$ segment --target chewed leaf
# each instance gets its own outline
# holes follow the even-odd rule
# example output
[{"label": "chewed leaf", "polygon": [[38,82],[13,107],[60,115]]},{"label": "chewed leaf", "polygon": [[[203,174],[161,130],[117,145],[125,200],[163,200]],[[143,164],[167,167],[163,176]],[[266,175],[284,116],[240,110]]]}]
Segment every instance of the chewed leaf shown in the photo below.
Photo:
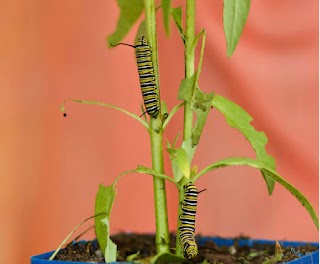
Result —
[{"label": "chewed leaf", "polygon": [[108,46],[111,42],[111,44],[115,44],[120,42],[126,35],[139,18],[144,8],[144,1],[142,0],[117,0],[119,8],[120,8],[120,17],[117,23],[117,26],[115,32],[108,36]]},{"label": "chewed leaf", "polygon": [[191,103],[192,95],[194,88],[195,90],[196,82],[196,72],[192,77],[183,79],[180,84],[180,86],[178,92],[178,98],[179,100],[183,100],[187,102]]},{"label": "chewed leaf", "polygon": [[95,218],[95,231],[98,242],[101,249],[103,253],[108,255],[104,255],[106,259],[110,262],[117,260],[115,259],[113,260],[114,253],[113,250],[114,246],[111,240],[110,241],[109,224],[110,214],[116,194],[116,190],[114,185],[108,186],[107,187],[100,185],[96,196],[95,207],[95,213],[98,214],[105,213],[102,215],[100,215]]},{"label": "chewed leaf", "polygon": [[212,93],[207,94],[203,92],[198,88],[194,91],[194,95],[192,99],[191,108],[196,114],[196,120],[195,125],[192,131],[192,146],[197,146],[208,116],[209,112],[211,108],[212,101],[214,94]]},{"label": "chewed leaf", "polygon": [[185,37],[182,26],[182,17],[181,12],[182,14],[181,6],[177,8],[172,8],[171,10],[171,14],[174,20],[176,27],[177,27],[183,41],[184,43],[185,41]]},{"label": "chewed leaf", "polygon": [[224,25],[224,29],[227,45],[227,55],[229,59],[235,50],[243,30],[244,26],[246,22],[250,7],[250,0],[224,0],[223,19]]},{"label": "chewed leaf", "polygon": [[190,137],[189,139],[182,142],[181,148],[184,149],[187,154],[189,164],[191,164],[196,148],[196,147],[192,145],[192,140]]},{"label": "chewed leaf", "polygon": [[183,263],[187,261],[183,258],[179,256],[175,255],[171,253],[161,253],[157,255],[152,259],[151,263]]},{"label": "chewed leaf", "polygon": [[167,150],[170,155],[170,159],[172,164],[172,168],[174,176],[175,181],[178,182],[182,179],[183,176],[187,177],[185,178],[190,178],[190,165],[186,151],[182,148],[178,148],[174,149],[172,148],[168,148]]},{"label": "chewed leaf", "polygon": [[[255,130],[253,126],[250,124],[253,119],[247,112],[238,105],[231,101],[219,95],[215,95],[212,101],[212,106],[214,107],[224,115],[228,124],[232,127],[240,131],[245,137],[249,141],[253,148],[259,161],[263,162],[265,164],[270,168],[275,169],[275,162],[273,157],[267,154],[265,147],[268,141],[268,140],[264,132],[260,132]],[[262,171],[262,173],[267,185],[269,194],[272,194],[274,187],[275,181],[269,177]]]},{"label": "chewed leaf", "polygon": [[195,181],[208,172],[216,169],[225,167],[230,166],[248,166],[259,169],[261,171],[267,176],[271,178],[276,181],[289,191],[305,208],[308,212],[318,230],[319,230],[319,222],[318,217],[313,207],[306,197],[296,188],[279,175],[274,169],[269,167],[268,165],[261,161],[256,160],[247,158],[228,158],[230,159],[225,159],[214,163],[208,166],[197,174],[194,178],[194,182]]},{"label": "chewed leaf", "polygon": [[105,256],[105,262],[108,263],[116,262],[117,254],[117,246],[109,237],[108,240],[107,248],[106,248],[104,256]]},{"label": "chewed leaf", "polygon": [[101,220],[101,222],[106,226],[107,232],[107,237],[106,235],[107,243],[106,248],[104,252],[105,262],[107,263],[114,262],[116,261],[117,253],[117,245],[111,240],[109,236],[110,232],[110,226],[108,217],[106,217]]},{"label": "chewed leaf", "polygon": [[171,0],[162,0],[162,4],[163,18],[166,33],[169,37],[170,33],[170,20]]}]

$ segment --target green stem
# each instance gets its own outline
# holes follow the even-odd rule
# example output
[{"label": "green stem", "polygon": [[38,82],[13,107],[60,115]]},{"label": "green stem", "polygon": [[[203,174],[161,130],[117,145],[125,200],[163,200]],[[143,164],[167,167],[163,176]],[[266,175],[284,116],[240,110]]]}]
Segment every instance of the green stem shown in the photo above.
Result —
[{"label": "green stem", "polygon": [[[194,50],[195,28],[195,23],[196,1],[194,0],[186,0],[186,18],[185,41],[185,78],[189,78],[193,76],[194,72],[195,53]],[[190,103],[185,101],[184,106],[184,127],[183,140],[185,141],[191,138],[192,134],[193,122],[193,111],[191,110]],[[180,231],[179,228],[180,224],[180,220],[178,217],[178,225],[176,243],[176,255],[181,256],[183,255],[183,252],[179,242]],[[178,213],[179,217],[182,213],[181,204],[184,198],[184,191],[179,189],[179,196]],[[182,185],[186,184],[187,182],[181,182]],[[188,179],[182,178],[186,181]]]},{"label": "green stem", "polygon": [[[170,253],[169,245],[170,239],[169,235],[167,207],[165,180],[158,177],[153,177],[154,193],[156,228],[156,245],[157,253]],[[158,91],[159,100],[160,102],[158,63],[157,43],[156,36],[156,29],[155,6],[154,0],[144,0],[145,6],[145,17],[147,38],[151,51],[153,65]],[[163,153],[162,141],[163,143],[163,134],[161,113],[161,109],[158,118],[150,118],[150,131],[149,129],[151,143],[152,165],[153,170],[164,173]]]},{"label": "green stem", "polygon": [[[186,7],[186,20],[185,43],[185,78],[189,78],[193,76],[194,72],[194,67],[195,55],[193,45],[195,34],[195,0],[187,0]],[[184,141],[190,138],[192,134],[193,120],[193,113],[190,107],[190,103],[185,102],[184,113]]]}]

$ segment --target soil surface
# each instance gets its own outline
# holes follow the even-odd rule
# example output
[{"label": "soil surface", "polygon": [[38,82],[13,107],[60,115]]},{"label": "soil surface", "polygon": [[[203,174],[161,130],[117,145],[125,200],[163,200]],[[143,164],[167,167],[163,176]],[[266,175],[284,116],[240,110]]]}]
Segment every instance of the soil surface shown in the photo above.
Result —
[{"label": "soil surface", "polygon": [[[208,241],[204,245],[200,245],[198,254],[194,261],[184,263],[205,263],[242,264],[260,264],[273,258],[275,253],[275,245],[266,244],[266,245],[257,244],[252,247],[239,247],[237,241],[243,237],[235,238],[235,244],[231,247],[223,247],[217,246],[214,242]],[[113,235],[111,238],[118,247],[118,256],[117,261],[121,262],[125,262],[128,256],[135,254],[139,252],[137,259],[147,258],[156,254],[154,243],[155,239],[154,235],[126,234]],[[68,244],[65,249],[59,252],[55,259],[68,261],[91,262],[104,262],[104,259],[96,241],[85,242],[81,241],[74,243]],[[299,257],[300,254],[304,255],[318,249],[318,247],[308,245],[301,247],[282,247],[282,256],[281,263],[290,261]],[[175,249],[175,240],[172,234],[170,248]]]}]

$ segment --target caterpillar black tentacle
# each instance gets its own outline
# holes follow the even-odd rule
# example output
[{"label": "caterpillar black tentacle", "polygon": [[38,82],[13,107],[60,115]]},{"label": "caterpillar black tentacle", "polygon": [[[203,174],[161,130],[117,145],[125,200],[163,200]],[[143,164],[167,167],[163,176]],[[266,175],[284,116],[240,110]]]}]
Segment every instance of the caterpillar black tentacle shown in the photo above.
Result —
[{"label": "caterpillar black tentacle", "polygon": [[157,92],[157,88],[153,65],[151,57],[151,50],[145,37],[143,36],[138,39],[134,46],[129,44],[124,43],[120,43],[113,45],[110,43],[111,46],[114,47],[118,45],[126,45],[135,48],[136,58],[138,69],[141,90],[146,111],[148,115],[154,118],[158,117],[160,107],[158,94]]},{"label": "caterpillar black tentacle", "polygon": [[194,259],[198,253],[198,247],[195,240],[195,219],[197,202],[197,198],[198,194],[204,190],[199,192],[196,186],[190,182],[184,186],[185,197],[181,205],[182,213],[179,217],[180,221],[180,225],[179,230],[180,230],[179,241],[181,247],[183,251],[184,257],[190,260]]}]

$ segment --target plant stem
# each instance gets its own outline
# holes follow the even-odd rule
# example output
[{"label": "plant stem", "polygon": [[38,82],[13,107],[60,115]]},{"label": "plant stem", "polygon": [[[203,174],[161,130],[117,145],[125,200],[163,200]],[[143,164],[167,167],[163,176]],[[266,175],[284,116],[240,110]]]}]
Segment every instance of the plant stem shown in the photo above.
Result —
[{"label": "plant stem", "polygon": [[[165,180],[157,177],[153,177],[154,193],[156,228],[156,245],[157,253],[170,253],[169,246],[170,239],[169,235],[166,193]],[[160,102],[158,63],[157,43],[156,36],[155,4],[153,0],[144,0],[145,6],[145,14],[146,30],[148,42],[151,49],[152,60],[153,64],[156,82],[158,89],[158,96]],[[163,152],[162,141],[163,143],[163,135],[161,113],[161,108],[158,117],[150,119],[150,131],[149,129],[151,143],[152,163],[152,168],[160,173],[164,173]]]},{"label": "plant stem", "polygon": [[[189,78],[193,76],[194,72],[194,67],[195,55],[193,45],[195,34],[195,9],[196,7],[195,0],[186,0],[186,19],[185,42],[185,78]],[[184,113],[184,140],[188,140],[192,135],[193,119],[193,113],[190,107],[190,103],[185,102]]]},{"label": "plant stem", "polygon": [[[194,72],[194,68],[195,54],[193,46],[195,35],[195,20],[196,4],[195,0],[186,0],[186,18],[185,41],[185,78],[189,78],[193,76]],[[184,127],[183,140],[185,141],[191,138],[192,134],[193,122],[193,111],[191,110],[190,103],[185,101],[184,104]],[[179,242],[180,231],[179,228],[177,229],[176,246],[176,255],[181,256],[183,255],[182,249]],[[184,198],[184,191],[180,189],[179,194],[178,215],[180,216],[182,214],[181,203]],[[178,217],[178,227],[180,226],[180,220]],[[181,182],[182,185],[186,184],[186,182]]]}]

